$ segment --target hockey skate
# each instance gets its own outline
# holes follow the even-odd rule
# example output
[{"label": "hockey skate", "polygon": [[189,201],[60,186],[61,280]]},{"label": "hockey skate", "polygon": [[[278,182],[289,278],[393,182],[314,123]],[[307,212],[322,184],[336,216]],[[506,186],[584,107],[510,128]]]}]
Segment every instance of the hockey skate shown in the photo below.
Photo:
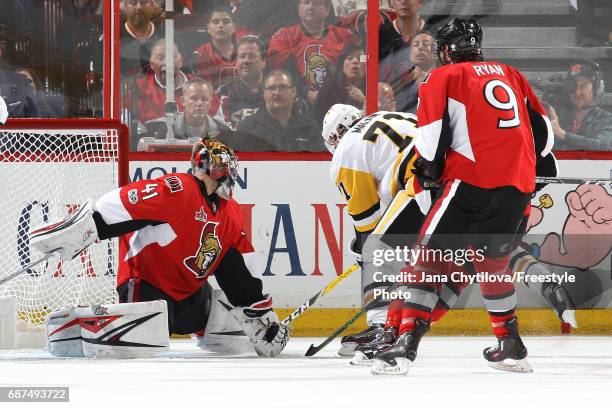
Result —
[{"label": "hockey skate", "polygon": [[518,323],[515,317],[505,323],[505,325],[508,330],[508,335],[498,339],[498,345],[486,348],[482,351],[484,357],[492,368],[507,371],[529,373],[534,372],[526,359],[528,352],[522,341],[518,332]]},{"label": "hockey skate", "polygon": [[350,362],[351,365],[371,365],[373,362],[373,358],[375,354],[391,346],[397,338],[398,330],[399,329],[391,327],[385,329],[383,334],[380,338],[368,343],[358,345],[355,350],[354,355]]},{"label": "hockey skate", "polygon": [[356,347],[361,344],[365,344],[373,342],[381,338],[384,332],[384,323],[376,323],[371,325],[365,330],[358,333],[347,335],[341,339],[341,346],[338,352],[339,355],[345,357],[351,357],[354,355]]},{"label": "hockey skate", "polygon": [[575,313],[575,306],[567,290],[561,285],[551,282],[542,284],[542,294],[547,301],[549,305],[553,307],[562,323],[568,324],[574,328],[578,328]]},{"label": "hockey skate", "polygon": [[430,329],[430,324],[422,319],[416,319],[414,329],[404,333],[399,337],[393,345],[375,354],[371,371],[372,374],[405,375],[408,373],[410,364],[416,359],[418,346],[420,341],[424,334]]}]

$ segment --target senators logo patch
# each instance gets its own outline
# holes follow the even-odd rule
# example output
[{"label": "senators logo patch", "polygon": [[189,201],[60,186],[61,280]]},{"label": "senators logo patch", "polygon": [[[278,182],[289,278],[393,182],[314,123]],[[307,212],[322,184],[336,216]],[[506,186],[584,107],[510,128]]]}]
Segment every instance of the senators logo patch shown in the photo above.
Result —
[{"label": "senators logo patch", "polygon": [[215,262],[220,253],[222,248],[218,237],[216,233],[216,228],[219,223],[213,222],[207,222],[202,229],[201,238],[201,243],[195,255],[186,258],[182,261],[186,267],[195,274],[198,279],[204,279],[208,277],[211,267]]}]

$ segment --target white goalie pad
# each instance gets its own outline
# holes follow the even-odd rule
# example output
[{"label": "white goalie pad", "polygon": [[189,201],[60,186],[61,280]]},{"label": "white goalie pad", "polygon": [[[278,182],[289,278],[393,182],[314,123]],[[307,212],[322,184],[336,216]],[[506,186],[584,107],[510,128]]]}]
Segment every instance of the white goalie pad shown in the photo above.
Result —
[{"label": "white goalie pad", "polygon": [[48,254],[57,251],[61,259],[66,260],[71,260],[90,245],[95,242],[98,236],[96,226],[93,217],[93,207],[92,200],[88,199],[86,202],[82,203],[77,210],[60,220],[55,220],[37,228],[30,233],[30,241],[32,246],[43,253]]},{"label": "white goalie pad", "polygon": [[157,301],[102,305],[84,306],[68,309],[53,313],[48,322],[47,329],[49,350],[52,355],[64,357],[125,358],[150,357],[168,349],[169,345],[168,319],[166,302],[162,300]]},{"label": "white goalie pad", "polygon": [[59,357],[84,357],[81,336],[81,328],[79,323],[79,319],[77,315],[77,309],[83,309],[73,307],[62,310],[51,313],[47,322],[47,348],[50,354]]},{"label": "white goalie pad", "polygon": [[131,358],[152,356],[169,349],[169,334],[167,305],[164,300],[155,300],[157,301],[90,306],[88,315],[79,318],[83,343],[83,352],[86,357]]},{"label": "white goalie pad", "polygon": [[250,340],[246,335],[237,321],[230,312],[233,307],[227,299],[222,290],[218,289],[212,289],[211,309],[203,336],[196,336],[197,346],[206,351],[210,351],[230,353],[253,353],[254,349]]}]

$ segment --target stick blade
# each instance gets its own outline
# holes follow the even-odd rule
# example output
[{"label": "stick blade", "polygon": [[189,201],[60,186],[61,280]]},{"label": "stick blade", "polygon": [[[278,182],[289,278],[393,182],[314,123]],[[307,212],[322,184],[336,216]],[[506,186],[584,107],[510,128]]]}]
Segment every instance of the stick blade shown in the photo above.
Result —
[{"label": "stick blade", "polygon": [[306,350],[305,356],[309,357],[314,355],[315,354],[320,350],[319,348],[314,346],[314,344],[311,344],[307,351]]}]

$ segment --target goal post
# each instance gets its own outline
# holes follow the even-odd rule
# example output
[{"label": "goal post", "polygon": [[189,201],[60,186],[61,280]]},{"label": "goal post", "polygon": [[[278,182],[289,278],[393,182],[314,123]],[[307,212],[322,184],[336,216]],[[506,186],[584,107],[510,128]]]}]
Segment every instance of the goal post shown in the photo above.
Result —
[{"label": "goal post", "polygon": [[[116,120],[98,119],[13,119],[0,128],[0,178],[3,182],[0,198],[0,279],[44,256],[30,245],[29,232],[38,225],[64,216],[73,211],[88,197],[96,199],[109,190],[125,184],[129,181],[128,164],[129,135],[127,127]],[[0,286],[0,297],[15,298],[17,319],[19,325],[34,328],[43,325],[49,312],[65,307],[80,304],[112,303],[117,300],[115,288],[118,247],[117,239],[94,244],[72,261],[60,261],[55,256]]]}]

